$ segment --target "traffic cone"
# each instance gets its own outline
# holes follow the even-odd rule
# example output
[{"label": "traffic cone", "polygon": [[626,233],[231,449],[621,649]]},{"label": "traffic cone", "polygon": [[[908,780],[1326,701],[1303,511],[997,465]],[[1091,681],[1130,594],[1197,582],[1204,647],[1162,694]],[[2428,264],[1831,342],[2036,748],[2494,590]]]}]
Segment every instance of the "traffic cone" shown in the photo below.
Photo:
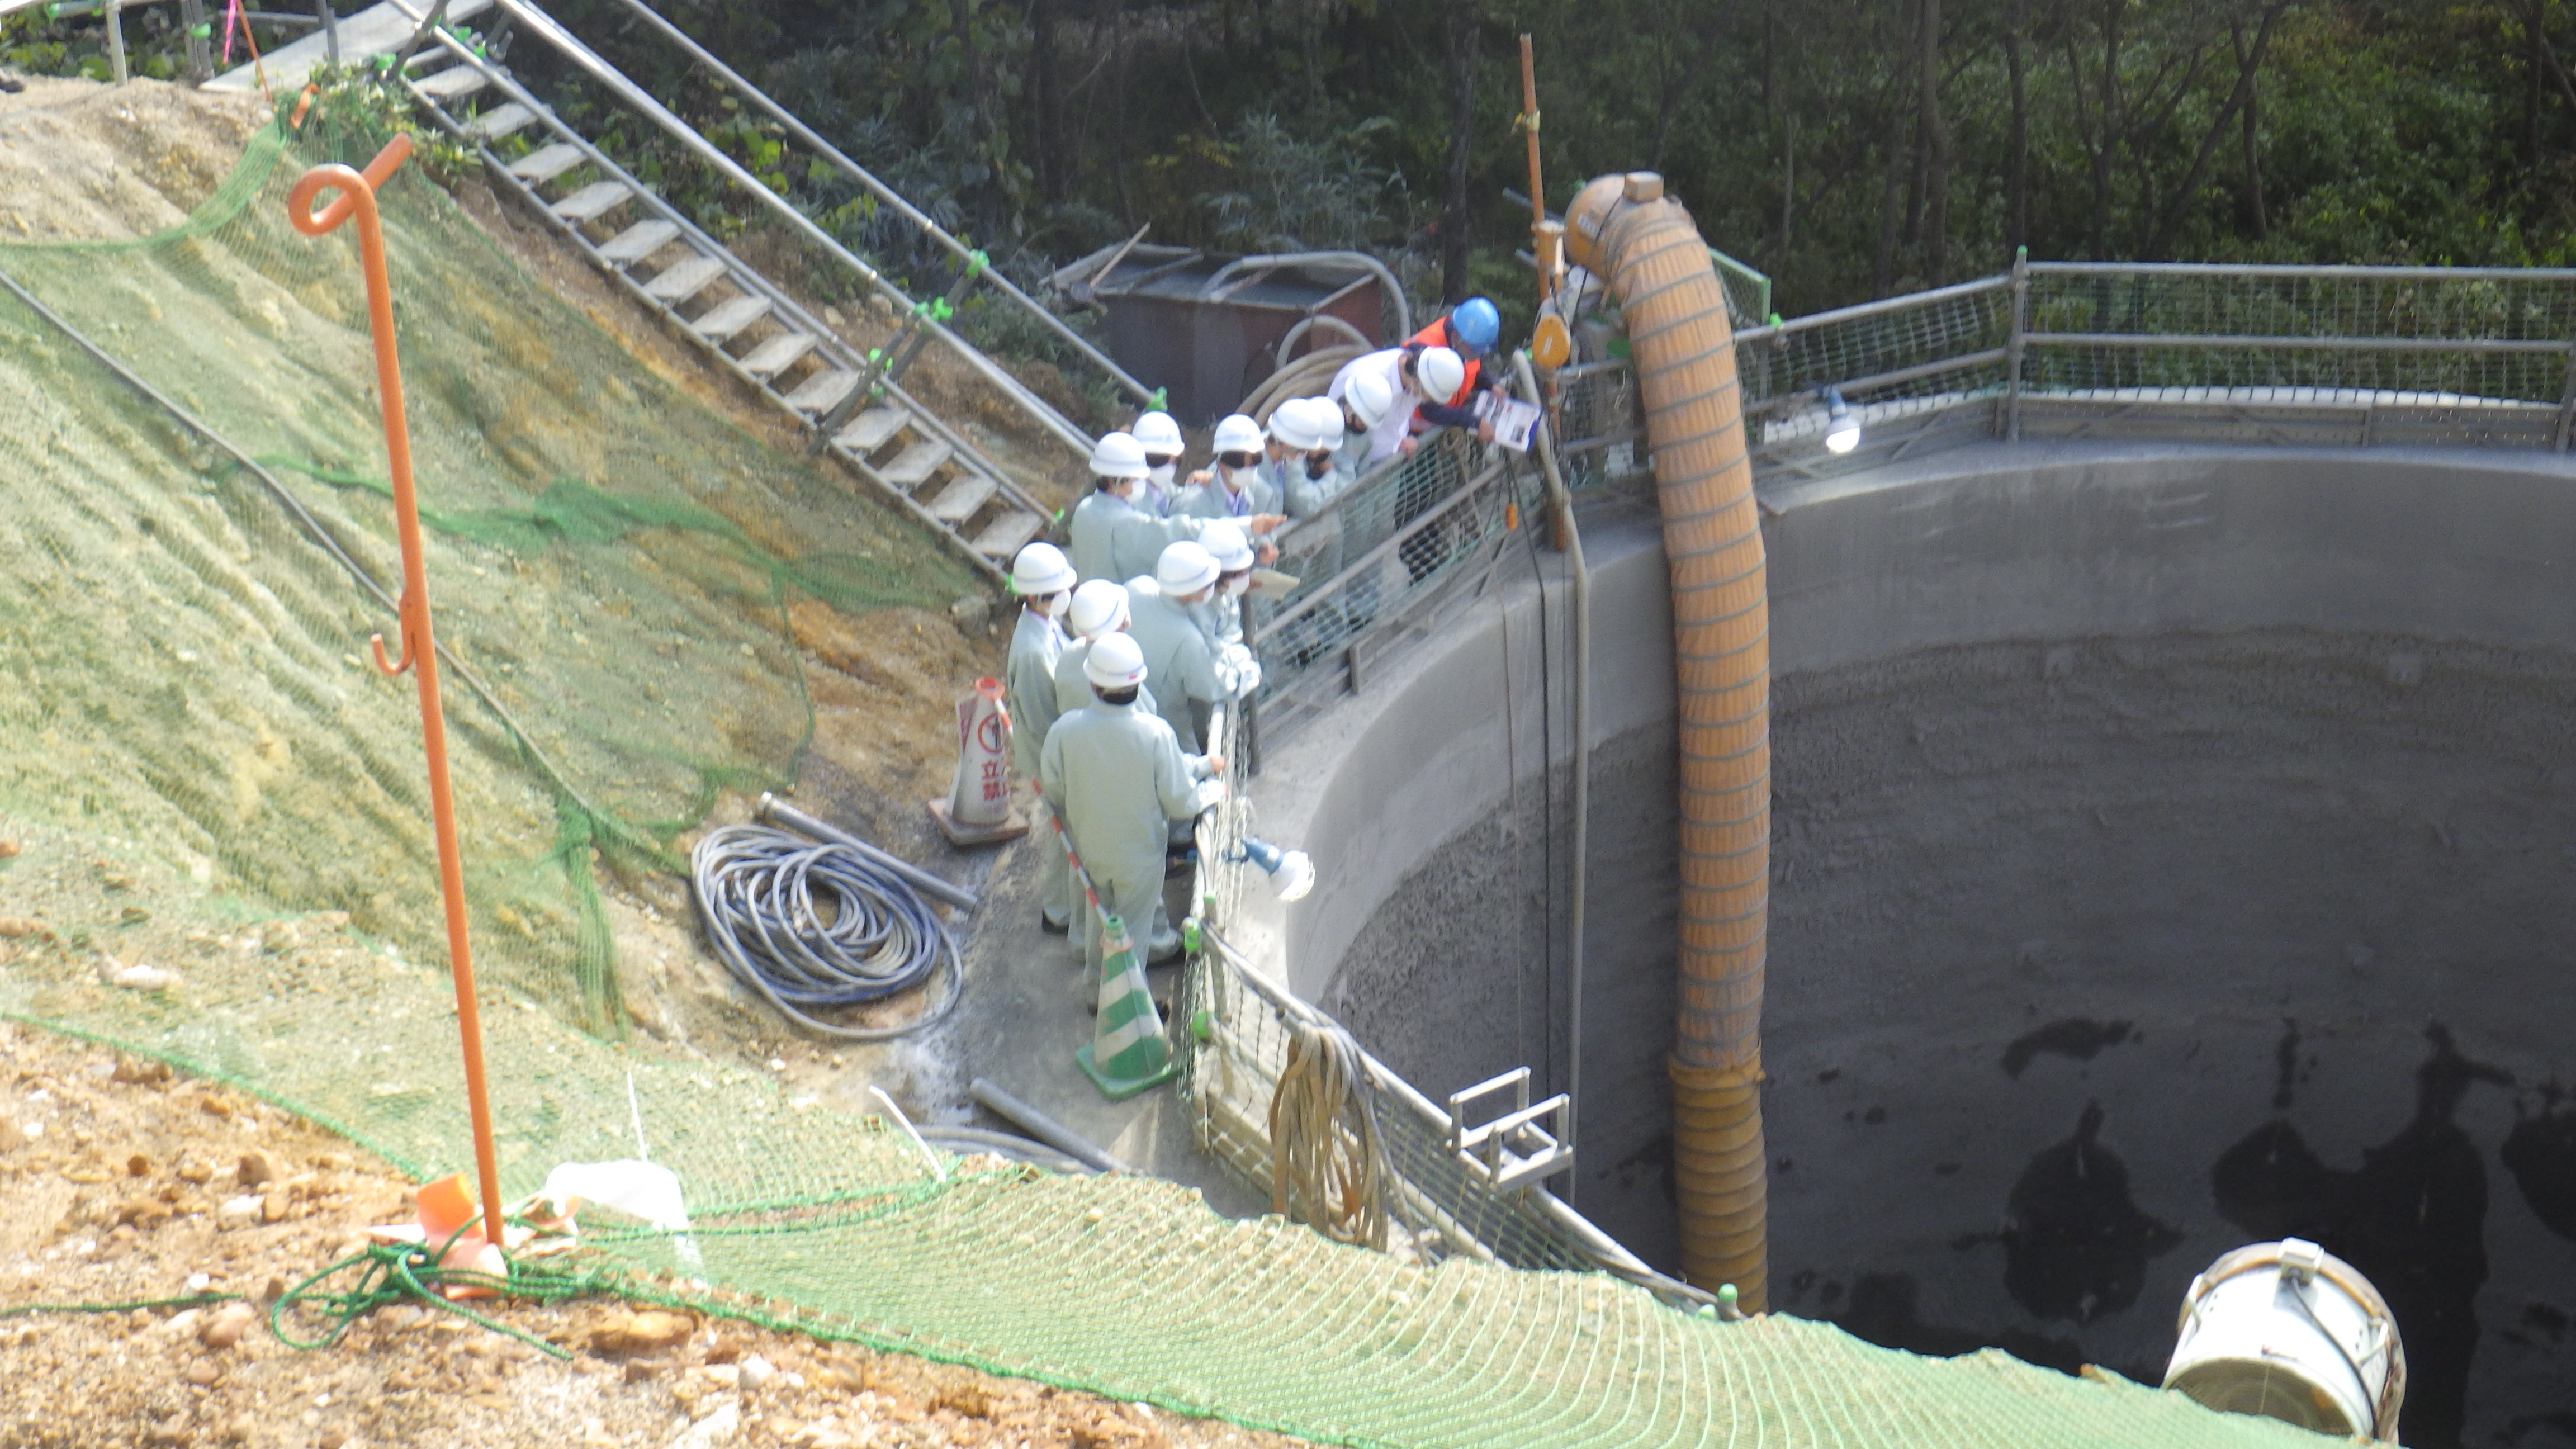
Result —
[{"label": "traffic cone", "polygon": [[972,692],[959,698],[957,709],[959,757],[949,796],[927,802],[931,814],[949,840],[960,848],[998,843],[1027,833],[1030,822],[1012,807],[1010,769],[1011,723],[1004,701],[1004,686],[997,678],[979,678]]},{"label": "traffic cone", "polygon": [[1077,1065],[1111,1101],[1122,1101],[1178,1078],[1180,1074],[1130,934],[1119,917],[1098,910],[1095,897],[1095,909],[1103,942],[1095,1041],[1076,1050]]}]

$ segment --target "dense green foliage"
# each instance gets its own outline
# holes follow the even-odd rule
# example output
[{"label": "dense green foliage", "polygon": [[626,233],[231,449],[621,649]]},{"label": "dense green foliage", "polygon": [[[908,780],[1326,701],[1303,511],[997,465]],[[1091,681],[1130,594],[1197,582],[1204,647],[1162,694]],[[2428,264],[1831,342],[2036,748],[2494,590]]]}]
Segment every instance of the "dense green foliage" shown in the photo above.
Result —
[{"label": "dense green foliage", "polygon": [[[1585,0],[1206,0],[1151,6],[1095,0],[665,0],[663,11],[936,216],[1023,277],[1152,225],[1152,240],[1237,248],[1364,245],[1399,260],[1426,291],[1525,291],[1512,254],[1526,244],[1527,211],[1503,193],[1526,185],[1515,34],[1535,36],[1551,202],[1605,169],[1661,169],[1716,243],[1775,276],[1783,310],[1800,311],[2001,269],[2018,243],[2039,257],[2549,263],[2567,259],[2576,225],[2564,183],[2576,154],[2576,93],[2558,36],[2576,45],[2576,14],[2558,0],[1866,0]],[[760,174],[901,275],[944,286],[944,266],[858,189],[813,161],[635,22],[621,0],[558,0],[556,11]],[[92,19],[0,35],[21,65],[78,68]],[[580,91],[530,45],[510,57],[552,90]]]}]

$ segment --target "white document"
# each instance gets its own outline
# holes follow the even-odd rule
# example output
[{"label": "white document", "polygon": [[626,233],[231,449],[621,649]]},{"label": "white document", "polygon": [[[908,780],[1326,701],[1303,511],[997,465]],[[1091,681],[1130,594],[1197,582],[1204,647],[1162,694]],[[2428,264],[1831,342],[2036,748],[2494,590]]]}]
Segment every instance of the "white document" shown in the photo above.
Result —
[{"label": "white document", "polygon": [[1499,391],[1487,391],[1479,394],[1477,406],[1479,417],[1493,425],[1495,442],[1516,452],[1527,453],[1532,447],[1536,430],[1543,416],[1542,410],[1536,406],[1507,396]]}]

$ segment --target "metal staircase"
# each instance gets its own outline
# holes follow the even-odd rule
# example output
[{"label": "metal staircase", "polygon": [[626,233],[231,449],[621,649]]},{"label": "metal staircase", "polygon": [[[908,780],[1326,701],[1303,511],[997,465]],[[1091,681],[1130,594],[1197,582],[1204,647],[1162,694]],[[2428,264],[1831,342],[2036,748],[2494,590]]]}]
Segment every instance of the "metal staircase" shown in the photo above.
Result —
[{"label": "metal staircase", "polygon": [[[863,355],[564,122],[504,70],[440,28],[430,27],[427,44],[401,64],[401,79],[437,123],[477,152],[500,189],[516,195],[626,291],[771,403],[795,415],[833,457],[950,538],[991,577],[1004,578],[1012,555],[1046,529],[1050,514],[990,459],[902,388],[880,356]],[[544,140],[525,155],[510,160],[495,149],[503,140],[534,131]]]}]

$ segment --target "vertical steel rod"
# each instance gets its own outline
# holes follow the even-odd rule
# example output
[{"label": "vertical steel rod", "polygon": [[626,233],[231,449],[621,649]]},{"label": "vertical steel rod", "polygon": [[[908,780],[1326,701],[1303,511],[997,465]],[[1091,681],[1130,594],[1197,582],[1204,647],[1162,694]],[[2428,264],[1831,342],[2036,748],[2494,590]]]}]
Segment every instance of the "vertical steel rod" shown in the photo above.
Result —
[{"label": "vertical steel rod", "polygon": [[[387,661],[380,633],[370,641],[377,667],[389,676],[409,668],[416,678],[450,958],[457,1001],[464,1066],[486,1241],[498,1248],[504,1244],[502,1206],[462,877],[461,854],[450,783],[433,631],[390,292],[376,192],[411,152],[409,136],[397,134],[362,173],[334,163],[315,167],[298,180],[288,198],[289,221],[308,236],[321,236],[356,216],[404,578],[400,604],[401,660]],[[326,190],[339,193],[319,214],[312,209],[315,197]]]}]

